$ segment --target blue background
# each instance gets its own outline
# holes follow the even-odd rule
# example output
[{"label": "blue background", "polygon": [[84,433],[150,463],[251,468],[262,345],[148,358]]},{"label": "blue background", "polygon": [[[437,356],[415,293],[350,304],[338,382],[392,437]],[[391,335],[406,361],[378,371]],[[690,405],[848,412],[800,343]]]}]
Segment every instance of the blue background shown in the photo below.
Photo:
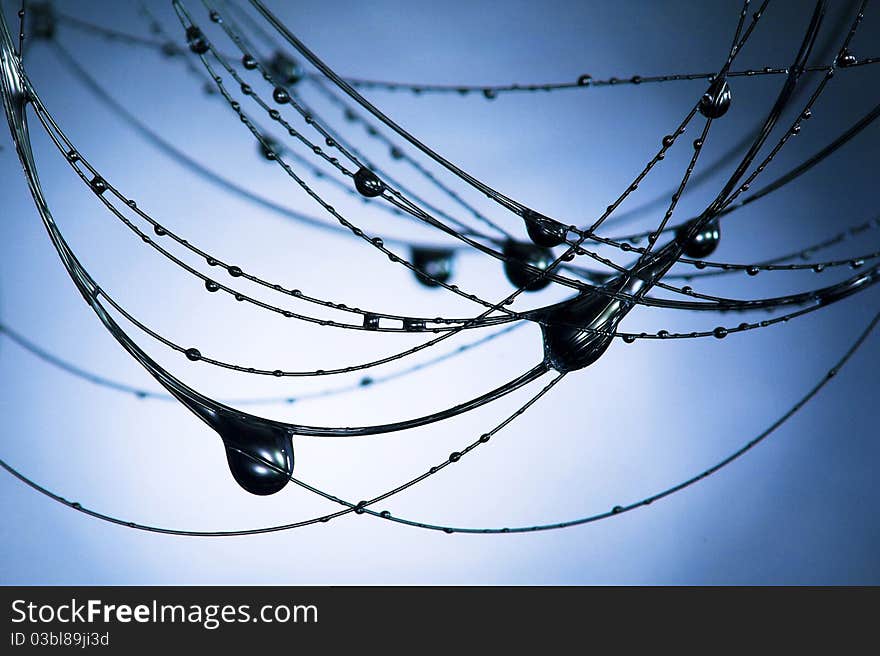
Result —
[{"label": "blue background", "polygon": [[[8,584],[635,583],[880,583],[877,363],[880,341],[875,335],[836,379],[768,441],[714,477],[647,508],[584,527],[527,535],[444,535],[356,516],[287,533],[244,538],[198,539],[147,534],[99,522],[51,501],[6,475],[0,477],[0,582]],[[464,526],[503,526],[558,521],[632,502],[699,472],[762,431],[821,379],[877,311],[880,290],[875,289],[780,326],[714,340],[616,342],[595,366],[574,374],[489,444],[384,506],[397,515]],[[712,71],[726,56],[741,4],[737,2],[268,2],[299,37],[339,72],[356,77],[444,83],[502,83]],[[138,522],[188,529],[233,529],[293,521],[332,510],[330,504],[292,486],[269,499],[248,496],[232,482],[218,437],[178,404],[138,399],[86,383],[48,366],[5,339],[0,342],[2,457],[47,487],[86,506]],[[705,89],[704,81],[483,97],[369,92],[368,97],[424,141],[493,187],[565,222],[589,223],[625,188]],[[417,285],[410,273],[360,242],[297,225],[215,188],[147,144],[74,79],[45,44],[34,43],[25,61],[35,87],[64,130],[103,176],[164,224],[243,269],[339,302],[412,314],[464,316],[478,311],[461,298]],[[307,327],[213,293],[145,247],[85,189],[31,119],[41,178],[60,227],[96,280],[131,312],[168,337],[215,357],[268,368],[311,369],[356,363],[421,342],[421,338]],[[90,36],[61,25],[57,37],[121,103],[192,156],[248,187],[319,217],[321,211],[275,165],[259,158],[252,138],[228,108],[205,94],[176,58]],[[37,217],[8,134],[1,136],[0,295],[3,321],[42,345],[95,372],[154,390],[153,382],[114,342],[74,290]],[[729,218],[716,260],[747,263],[799,248],[877,215],[877,125],[795,183]],[[479,394],[530,367],[542,356],[539,331],[530,325],[482,349],[403,379],[345,395],[255,409],[259,414],[306,424],[359,425],[417,416]],[[298,477],[352,500],[369,498],[446,459],[525,401],[536,386],[462,417],[405,433],[358,439],[303,438],[296,443]],[[814,116],[758,180],[767,181],[814,153],[876,104],[879,70],[870,66],[838,72],[813,110]],[[140,344],[187,383],[214,397],[283,396],[355,382],[360,378],[267,380],[189,362],[133,330]],[[793,59],[812,10],[812,2],[773,2],[734,68],[785,66]],[[781,75],[734,79],[731,112],[714,124],[700,164],[711,163],[763,119],[783,81]],[[847,267],[831,272],[736,274],[693,283],[698,290],[735,297],[762,297],[817,287],[852,274]],[[315,188],[355,222],[378,234],[433,239],[431,231],[387,215],[316,181]],[[623,330],[696,330],[745,320],[638,308],[622,323]],[[65,13],[148,36],[135,2],[57,2]],[[457,262],[455,283],[490,300],[510,293],[496,260],[465,254]],[[690,155],[697,122],[622,210],[675,187]],[[456,210],[331,109],[327,118],[407,182]],[[737,163],[731,159],[717,176],[684,197],[675,216],[683,218],[705,206]],[[879,55],[880,11],[871,7],[852,46],[858,57]],[[441,172],[440,176],[510,230],[521,231],[521,222]],[[828,258],[872,251],[880,242],[876,229],[827,252]],[[150,4],[169,33],[182,37],[169,2]],[[614,229],[612,235],[658,223],[663,209]],[[554,289],[520,299],[518,308],[562,298]],[[853,3],[831,3],[829,28]],[[207,30],[207,14],[195,0],[186,4]],[[208,35],[233,52],[216,27]],[[2,3],[10,19],[17,3]]]}]

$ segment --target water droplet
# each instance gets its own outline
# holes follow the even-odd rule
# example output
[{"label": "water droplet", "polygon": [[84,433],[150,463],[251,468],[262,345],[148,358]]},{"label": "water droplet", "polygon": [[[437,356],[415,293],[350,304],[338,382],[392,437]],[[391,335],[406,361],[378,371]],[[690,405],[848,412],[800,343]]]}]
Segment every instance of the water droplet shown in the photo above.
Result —
[{"label": "water droplet", "polygon": [[186,31],[186,40],[189,47],[192,52],[199,55],[202,55],[208,52],[209,48],[208,43],[200,29],[194,26],[190,26]]},{"label": "water droplet", "polygon": [[622,506],[617,505],[612,508],[612,513],[614,514],[618,514],[620,513],[624,510]]},{"label": "water droplet", "polygon": [[717,326],[713,331],[713,336],[719,339],[722,339],[728,335],[728,329],[722,326]]},{"label": "water droplet", "polygon": [[220,288],[219,284],[214,281],[210,280],[205,280],[205,287],[208,292],[217,292]]},{"label": "water droplet", "polygon": [[699,111],[704,117],[715,119],[722,117],[728,111],[731,101],[731,93],[730,88],[726,79],[722,77],[717,79],[711,83],[709,87],[702,97],[699,104]]},{"label": "water droplet", "polygon": [[154,233],[158,236],[164,236],[168,233],[167,232],[162,226],[158,225],[154,225],[153,229]]},{"label": "water droplet", "polygon": [[357,514],[363,514],[365,511],[366,501],[361,500],[357,503],[353,511]]},{"label": "water droplet", "polygon": [[264,496],[278,492],[287,484],[293,471],[294,455],[290,436],[286,429],[276,423],[256,417],[234,413],[220,406],[218,410],[209,415],[206,420],[218,433],[223,440],[226,448],[227,460],[231,473],[241,487],[252,494]]},{"label": "water droplet", "polygon": [[202,358],[201,354],[199,350],[195,348],[190,348],[185,351],[185,356],[191,361],[198,361]]},{"label": "water droplet", "polygon": [[462,455],[458,452],[452,452],[449,457],[449,461],[455,463],[459,461]]},{"label": "water droplet", "polygon": [[757,275],[760,271],[759,267],[755,266],[751,266],[746,269],[746,271],[749,276],[753,276]]},{"label": "water droplet", "polygon": [[235,277],[241,277],[243,274],[242,270],[237,266],[230,266],[227,271],[230,276]]},{"label": "water droplet", "polygon": [[687,235],[694,223],[689,222],[681,226],[676,232],[676,241],[683,242],[682,246],[684,254],[691,258],[704,258],[712,254],[716,249],[720,241],[720,224],[717,219],[713,219],[708,222],[694,235],[687,239]]},{"label": "water droplet", "polygon": [[380,517],[387,519],[391,518],[391,516],[392,516],[390,512],[386,510],[384,510],[380,512]]},{"label": "water droplet", "polygon": [[852,66],[857,63],[857,59],[853,53],[846,47],[838,56],[836,62],[838,66],[842,68],[846,68]]},{"label": "water droplet", "polygon": [[384,183],[369,169],[365,167],[361,167],[354,175],[354,181],[357,191],[362,195],[369,198],[375,197],[381,195],[385,188]]},{"label": "water droplet", "polygon": [[37,3],[28,3],[27,11],[28,25],[28,35],[34,39],[51,39],[55,36],[56,22],[56,17],[52,3],[48,2],[41,2]]},{"label": "water droplet", "polygon": [[284,87],[278,86],[273,91],[273,98],[276,103],[281,104],[287,104],[290,100],[290,96],[288,92]]},{"label": "water droplet", "polygon": [[422,331],[425,329],[426,325],[425,321],[422,319],[412,318],[408,317],[403,320],[403,326],[404,330],[413,332]]},{"label": "water droplet", "polygon": [[365,314],[363,317],[363,327],[369,330],[378,330],[380,322],[380,317],[372,314]]},{"label": "water droplet", "polygon": [[411,252],[411,263],[418,270],[415,274],[416,279],[426,287],[438,287],[440,283],[446,283],[451,279],[453,270],[454,251],[437,249],[413,248]]},{"label": "water droplet", "polygon": [[617,325],[633,306],[633,301],[616,298],[610,294],[623,294],[634,295],[642,292],[654,284],[677,260],[677,251],[673,241],[655,254],[656,259],[642,263],[630,271],[619,275],[603,285],[601,289],[583,291],[574,297],[531,313],[527,316],[541,325],[544,348],[544,361],[559,372],[567,372],[582,369],[592,364],[602,356],[612,343]]},{"label": "water droplet", "polygon": [[258,149],[261,155],[267,160],[272,160],[276,159],[278,154],[283,151],[283,147],[278,140],[270,136],[264,135],[262,141],[258,140]]},{"label": "water droplet", "polygon": [[97,194],[102,194],[109,188],[106,182],[101,176],[95,175],[90,183],[92,190]]},{"label": "water droplet", "polygon": [[528,235],[534,244],[545,247],[553,247],[562,243],[565,239],[567,228],[560,223],[528,208],[527,208],[523,210],[522,216],[525,222]]},{"label": "water droplet", "polygon": [[[509,241],[504,244],[503,254],[507,259],[504,263],[505,274],[511,284],[518,288],[523,288],[527,291],[532,292],[545,288],[551,282],[548,276],[539,280],[535,280],[539,273],[547,268],[554,260],[553,253],[549,249],[524,242]],[[539,271],[529,270],[528,266],[533,267]]]},{"label": "water droplet", "polygon": [[292,86],[298,83],[302,79],[303,73],[296,61],[282,51],[276,51],[269,63],[268,68],[275,80],[287,86]]},{"label": "water droplet", "polygon": [[250,54],[245,54],[242,58],[242,64],[245,69],[249,70],[253,70],[257,68],[258,64],[257,60]]},{"label": "water droplet", "polygon": [[579,76],[576,83],[580,86],[589,86],[592,80],[592,76],[589,74],[584,74]]}]

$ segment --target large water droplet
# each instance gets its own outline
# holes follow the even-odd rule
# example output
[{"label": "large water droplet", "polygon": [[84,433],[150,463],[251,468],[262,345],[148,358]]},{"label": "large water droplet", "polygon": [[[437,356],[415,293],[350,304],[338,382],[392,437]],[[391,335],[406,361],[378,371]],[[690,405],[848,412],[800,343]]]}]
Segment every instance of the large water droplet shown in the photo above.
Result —
[{"label": "large water droplet", "polygon": [[190,50],[196,54],[202,55],[208,52],[209,48],[209,45],[202,32],[198,27],[190,26],[186,31],[186,40]]},{"label": "large water droplet", "polygon": [[716,119],[721,117],[728,111],[731,101],[731,92],[726,78],[720,78],[712,82],[712,83],[702,97],[699,104],[699,110],[702,115],[708,118]]},{"label": "large water droplet", "polygon": [[[446,283],[452,278],[454,252],[450,250],[440,249],[412,248],[411,257],[413,266],[424,274],[415,272],[416,279],[422,284],[428,287],[437,287],[441,283]],[[425,276],[430,276],[433,280]]]},{"label": "large water droplet", "polygon": [[375,197],[381,195],[385,188],[384,183],[369,169],[365,167],[361,167],[354,175],[354,181],[357,191],[365,197]]},{"label": "large water droplet", "polygon": [[708,222],[694,235],[687,239],[687,235],[693,225],[693,221],[685,224],[676,231],[676,239],[681,242],[684,254],[691,258],[705,258],[712,254],[716,249],[720,241],[720,223],[717,219],[713,219]]},{"label": "large water droplet", "polygon": [[[510,240],[504,245],[503,254],[507,259],[504,264],[504,271],[510,283],[518,288],[523,288],[527,291],[532,292],[545,288],[551,282],[548,276],[536,281],[537,276],[553,262],[554,258],[552,251],[546,248],[523,242],[518,242]],[[540,271],[535,271],[527,267],[533,267]]]},{"label": "large water droplet", "polygon": [[52,4],[48,2],[40,2],[27,4],[27,23],[29,27],[28,34],[33,39],[51,39],[54,37],[56,28],[56,18]]},{"label": "large water droplet", "polygon": [[282,51],[276,51],[269,63],[268,68],[276,82],[289,86],[294,85],[300,81],[303,75],[302,71],[296,61]]},{"label": "large water droplet", "polygon": [[545,362],[558,371],[565,372],[581,369],[590,365],[600,358],[610,346],[618,324],[634,305],[632,300],[615,298],[598,290],[631,295],[643,292],[657,281],[673,265],[677,258],[676,243],[672,242],[654,254],[654,258],[635,267],[632,271],[621,274],[599,288],[585,291],[572,298],[532,313],[529,318],[540,323],[543,336]]},{"label": "large water droplet", "polygon": [[554,247],[564,242],[567,230],[566,226],[535,211],[528,209],[524,209],[522,215],[525,222],[528,234],[533,243],[539,246],[546,247]]}]

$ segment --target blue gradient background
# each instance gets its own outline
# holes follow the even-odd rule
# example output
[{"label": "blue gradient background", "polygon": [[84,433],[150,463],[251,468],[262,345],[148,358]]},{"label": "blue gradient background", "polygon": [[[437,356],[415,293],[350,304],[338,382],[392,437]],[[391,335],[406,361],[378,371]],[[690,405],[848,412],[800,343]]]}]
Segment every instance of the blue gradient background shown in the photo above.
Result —
[{"label": "blue gradient background", "polygon": [[[40,496],[6,474],[0,478],[0,582],[7,584],[287,584],[880,583],[877,378],[880,338],[873,336],[840,375],[766,443],[706,481],[650,507],[592,525],[538,534],[489,536],[445,535],[354,516],[292,532],[232,539],[196,539],[147,534],[99,522]],[[557,521],[627,504],[699,472],[759,433],[807,392],[848,347],[880,305],[880,289],[782,325],[716,340],[616,343],[596,365],[572,376],[491,442],[433,478],[383,505],[398,516],[465,526],[503,526]],[[275,2],[268,3],[302,39],[336,69],[350,76],[443,83],[503,83],[714,70],[722,63],[736,23],[740,2]],[[233,529],[293,521],[331,510],[332,505],[292,486],[269,499],[246,495],[232,482],[218,437],[178,404],[140,400],[72,378],[2,340],[0,347],[2,457],[47,487],[86,506],[136,522],[191,529]],[[566,222],[588,223],[625,188],[705,88],[700,81],[481,98],[369,92],[368,97],[439,152],[499,190]],[[70,76],[47,47],[36,43],[26,62],[37,90],[80,151],[115,185],[164,224],[249,272],[352,305],[412,314],[475,315],[475,305],[417,284],[406,270],[360,243],[292,223],[210,186],[145,143]],[[60,228],[99,283],[129,310],[168,337],[212,356],[269,368],[326,368],[372,359],[422,339],[308,327],[204,291],[203,286],[143,246],[79,182],[31,120],[41,177]],[[180,62],[152,51],[96,39],[61,25],[57,37],[128,109],[212,169],[307,213],[321,211],[274,165],[257,157],[253,140],[229,109],[204,95]],[[108,335],[75,291],[40,224],[5,127],[1,143],[0,299],[3,320],[44,346],[95,372],[152,389],[156,386]],[[796,249],[877,215],[877,124],[801,180],[729,218],[715,259],[745,263]],[[444,365],[352,394],[256,410],[262,415],[309,424],[354,425],[405,419],[472,397],[520,373],[541,358],[539,332],[531,326]],[[349,440],[301,439],[295,443],[299,478],[352,500],[369,498],[444,460],[524,402],[536,386],[465,416],[405,433]],[[813,115],[759,181],[768,181],[820,148],[876,104],[880,69],[867,67],[837,73]],[[216,397],[294,395],[360,379],[262,379],[190,363],[134,330],[138,342],[191,386]],[[798,48],[813,2],[774,2],[734,68],[786,66]],[[701,162],[705,167],[763,118],[783,80],[778,75],[734,80],[732,110],[714,125]],[[848,269],[825,273],[735,275],[704,280],[696,289],[736,297],[770,296],[827,284],[852,273]],[[428,239],[433,234],[314,183],[339,210],[376,233]],[[472,254],[458,259],[455,283],[486,298],[501,298],[510,291],[496,261]],[[57,2],[61,9],[105,25],[148,35],[134,2]],[[743,319],[638,309],[625,320],[624,330],[705,329]],[[622,209],[633,207],[678,184],[697,123]],[[852,46],[859,57],[879,55],[880,9],[872,7]],[[676,216],[685,217],[705,206],[736,162],[683,198]],[[875,250],[880,240],[876,230],[824,253],[823,259]],[[442,173],[441,177],[513,231],[522,224]],[[385,151],[330,110],[333,122],[390,169]],[[151,2],[167,30],[181,36],[169,2]],[[520,299],[519,308],[560,298],[560,290]],[[394,173],[454,209],[401,166]],[[853,3],[832,3],[828,25]],[[659,222],[660,210],[623,230]],[[193,0],[188,7],[207,25],[205,11]]]}]

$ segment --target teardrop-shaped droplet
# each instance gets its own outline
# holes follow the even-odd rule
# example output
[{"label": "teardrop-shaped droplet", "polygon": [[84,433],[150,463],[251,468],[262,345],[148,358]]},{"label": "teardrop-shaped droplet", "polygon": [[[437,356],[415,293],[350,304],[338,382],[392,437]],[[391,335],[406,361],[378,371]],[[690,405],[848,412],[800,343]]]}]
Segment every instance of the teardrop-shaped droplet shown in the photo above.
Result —
[{"label": "teardrop-shaped droplet", "polygon": [[412,264],[419,272],[415,273],[416,279],[426,287],[437,287],[442,283],[447,283],[452,277],[453,270],[454,250],[413,248],[411,254]]},{"label": "teardrop-shaped droplet", "polygon": [[285,487],[293,471],[294,457],[291,439],[286,430],[266,423],[253,416],[246,419],[238,418],[232,422],[223,424],[223,432],[217,428],[225,444],[229,468],[237,483],[245,490],[256,495],[268,495],[276,493]]},{"label": "teardrop-shaped droplet", "polygon": [[525,222],[528,234],[533,243],[539,246],[546,247],[554,247],[564,242],[567,230],[566,226],[535,211],[528,209],[524,209],[522,215]]},{"label": "teardrop-shaped droplet", "polygon": [[276,82],[289,86],[295,85],[301,80],[303,75],[302,70],[296,61],[282,51],[276,51],[269,63],[269,70]]},{"label": "teardrop-shaped droplet", "polygon": [[720,241],[720,223],[717,219],[713,219],[708,222],[695,234],[689,238],[687,235],[693,225],[692,221],[680,227],[676,233],[676,239],[682,243],[682,248],[685,255],[691,258],[705,258],[712,254],[716,249]]},{"label": "teardrop-shaped droplet", "polygon": [[632,295],[641,293],[658,281],[677,259],[677,250],[674,242],[670,242],[650,259],[626,273],[622,273],[601,287],[583,292],[572,298],[532,313],[529,318],[540,323],[543,336],[545,362],[559,372],[567,372],[584,368],[592,364],[602,356],[611,344],[618,324],[633,306],[633,300],[619,299],[607,293],[618,293]]},{"label": "teardrop-shaped droplet", "polygon": [[510,240],[504,245],[503,254],[507,259],[504,264],[505,275],[513,286],[532,292],[545,288],[551,282],[549,276],[537,279],[541,271],[545,270],[554,260],[553,253],[547,248],[523,242],[518,242]]},{"label": "teardrop-shaped droplet", "polygon": [[56,17],[52,3],[48,2],[40,2],[38,3],[29,3],[27,7],[26,20],[29,28],[28,33],[31,39],[51,39],[54,37],[56,28]]},{"label": "teardrop-shaped droplet", "polygon": [[274,160],[282,152],[283,147],[279,141],[273,137],[264,135],[262,141],[258,141],[258,149],[262,156],[267,160]]},{"label": "teardrop-shaped droplet", "polygon": [[357,191],[362,195],[366,197],[375,197],[381,195],[385,188],[384,183],[369,169],[365,167],[361,167],[354,175],[354,181]]},{"label": "teardrop-shaped droplet", "polygon": [[209,49],[209,45],[202,32],[198,27],[190,26],[186,31],[186,41],[191,51],[196,54],[201,55],[207,53]]},{"label": "teardrop-shaped droplet", "polygon": [[716,119],[721,117],[728,111],[731,101],[731,90],[725,77],[714,80],[702,97],[699,104],[699,110],[702,115],[708,118]]}]

